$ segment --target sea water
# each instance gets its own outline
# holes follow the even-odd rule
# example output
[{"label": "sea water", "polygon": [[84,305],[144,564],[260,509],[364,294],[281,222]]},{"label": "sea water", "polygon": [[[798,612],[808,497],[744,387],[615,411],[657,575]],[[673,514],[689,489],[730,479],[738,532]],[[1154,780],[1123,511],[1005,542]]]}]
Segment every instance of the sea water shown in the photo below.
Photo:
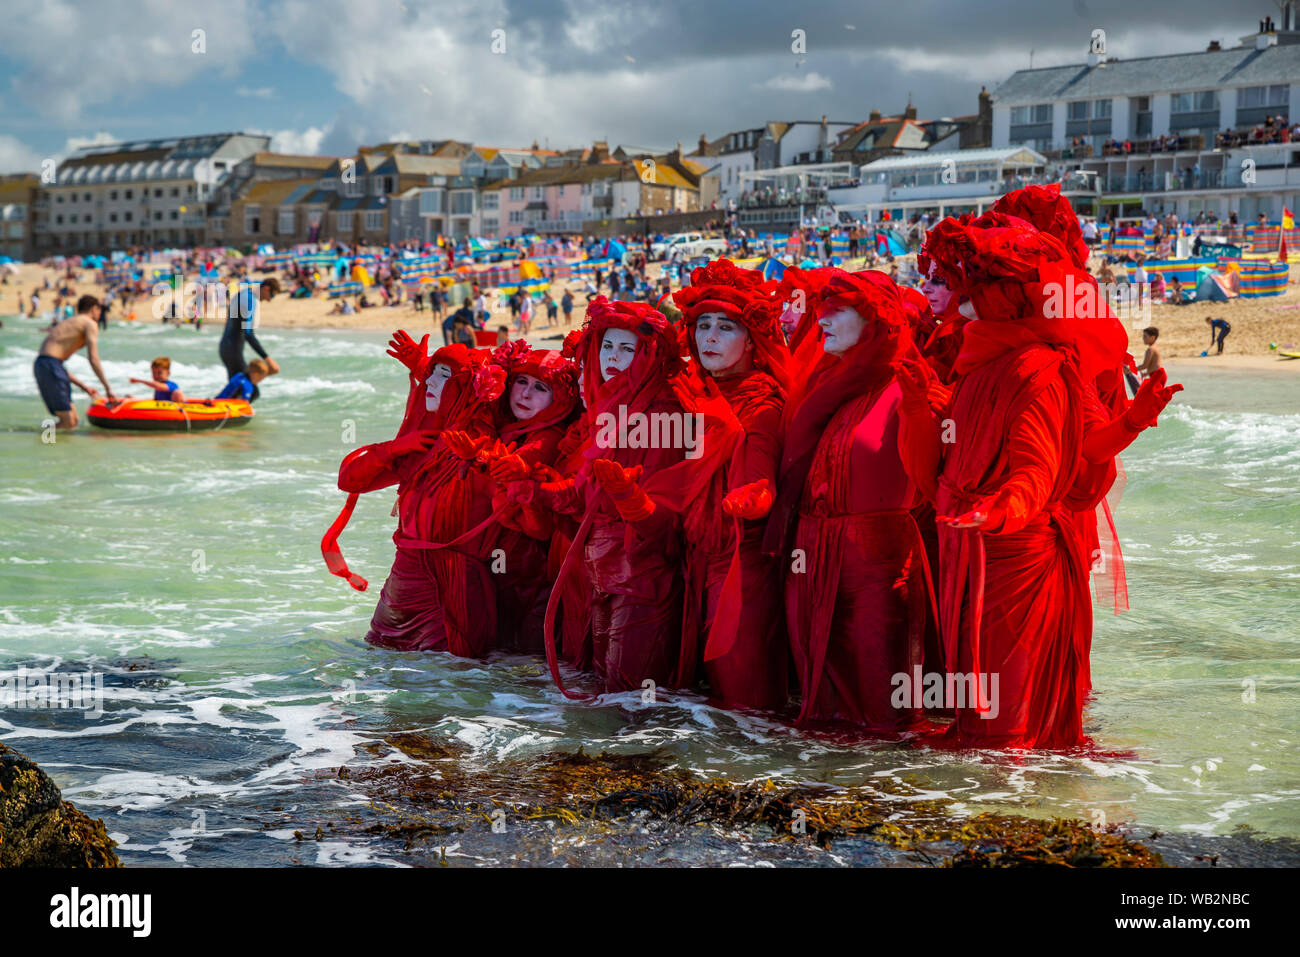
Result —
[{"label": "sea water", "polygon": [[[325,572],[318,543],[345,498],[335,485],[339,460],[356,446],[392,437],[408,382],[377,332],[266,330],[260,338],[285,371],[264,382],[255,420],[243,428],[193,435],[109,432],[86,427],[50,442],[30,366],[42,336],[35,322],[6,316],[0,345],[0,681],[56,672],[99,676],[102,710],[50,709],[28,700],[0,709],[0,740],[38,760],[75,804],[105,821],[125,863],[211,865],[418,863],[428,859],[360,829],[304,844],[293,836],[344,814],[371,814],[371,796],[333,771],[406,759],[383,739],[410,729],[455,743],[480,763],[561,751],[658,752],[679,767],[744,782],[772,777],[951,799],[953,814],[993,810],[1117,822],[1205,840],[1244,826],[1268,836],[1300,837],[1300,404],[1293,377],[1191,368],[1179,375],[1188,389],[1123,458],[1128,480],[1116,516],[1126,557],[1132,609],[1119,617],[1098,604],[1092,658],[1094,692],[1085,719],[1098,751],[1084,755],[947,753],[805,735],[772,718],[720,712],[694,696],[610,696],[593,705],[564,700],[537,659],[499,654],[485,662],[373,649],[361,640],[392,557],[391,489],[364,496],[341,542],[350,565],[373,583],[364,594]],[[216,353],[219,329],[116,323],[100,338],[105,370],[119,393],[160,354],[172,358],[171,377],[189,396],[212,396],[226,381]],[[690,838],[693,861],[722,864],[757,860],[750,845]],[[81,354],[68,367],[85,382],[95,381]],[[421,316],[396,317],[418,336]]]}]

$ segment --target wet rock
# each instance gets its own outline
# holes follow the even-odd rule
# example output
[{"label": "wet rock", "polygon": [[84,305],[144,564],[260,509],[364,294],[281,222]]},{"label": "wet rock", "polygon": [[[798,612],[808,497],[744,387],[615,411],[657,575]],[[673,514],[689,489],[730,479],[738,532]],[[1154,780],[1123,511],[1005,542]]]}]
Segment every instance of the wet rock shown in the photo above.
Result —
[{"label": "wet rock", "polygon": [[0,743],[0,867],[121,867],[114,849],[115,843],[108,835],[102,820],[92,819],[63,799],[60,790],[43,770],[25,756]]}]

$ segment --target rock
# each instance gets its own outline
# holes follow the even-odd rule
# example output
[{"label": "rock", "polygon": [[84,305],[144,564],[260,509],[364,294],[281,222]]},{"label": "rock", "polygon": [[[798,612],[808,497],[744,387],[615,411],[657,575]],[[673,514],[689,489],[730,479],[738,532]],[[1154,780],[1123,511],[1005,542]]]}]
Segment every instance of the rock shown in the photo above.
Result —
[{"label": "rock", "polygon": [[36,867],[59,868],[90,867],[122,867],[113,848],[117,845],[108,835],[102,819],[92,819],[63,799],[60,790],[44,771],[28,758],[0,743],[0,867]]}]

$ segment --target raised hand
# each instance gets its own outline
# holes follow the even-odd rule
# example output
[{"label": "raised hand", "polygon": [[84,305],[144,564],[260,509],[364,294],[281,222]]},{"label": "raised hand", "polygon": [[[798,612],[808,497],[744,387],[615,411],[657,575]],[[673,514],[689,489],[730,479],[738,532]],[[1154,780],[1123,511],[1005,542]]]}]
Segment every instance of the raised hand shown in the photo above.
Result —
[{"label": "raised hand", "polygon": [[1167,374],[1165,368],[1160,368],[1145,380],[1141,384],[1125,416],[1126,422],[1130,429],[1136,430],[1157,426],[1157,418],[1178,391],[1182,391],[1184,387],[1180,384],[1166,386]]},{"label": "raised hand", "polygon": [[892,368],[895,373],[903,394],[903,402],[910,407],[918,408],[924,406],[928,408],[928,398],[930,383],[930,377],[922,361],[912,355],[903,354],[897,357],[892,364]]},{"label": "raised hand", "polygon": [[637,487],[637,482],[644,469],[639,465],[629,469],[625,469],[616,462],[601,458],[593,461],[593,470],[597,481],[603,489],[615,496],[626,495]]},{"label": "raised hand", "polygon": [[936,515],[936,522],[960,529],[989,527],[1000,528],[1005,520],[1007,514],[1005,506],[999,503],[998,496],[993,496],[975,504],[973,508],[956,516]]},{"label": "raised hand", "polygon": [[417,431],[404,434],[386,443],[386,450],[391,459],[417,452],[423,453],[429,451],[437,440],[439,432],[433,431]]},{"label": "raised hand", "polygon": [[505,485],[525,479],[530,475],[531,469],[527,462],[519,455],[509,451],[504,451],[493,456],[490,461],[488,467],[490,477],[496,482]]},{"label": "raised hand", "polygon": [[428,333],[417,344],[405,330],[398,330],[392,335],[387,353],[395,358],[405,366],[413,373],[418,371],[427,357]]},{"label": "raised hand", "polygon": [[767,517],[772,507],[774,498],[770,481],[766,478],[733,489],[723,498],[722,509],[726,514],[736,518],[753,520]]},{"label": "raised hand", "polygon": [[488,444],[490,440],[488,436],[472,437],[464,431],[452,431],[444,433],[447,446],[457,456],[467,461],[472,462],[476,460],[479,454]]}]

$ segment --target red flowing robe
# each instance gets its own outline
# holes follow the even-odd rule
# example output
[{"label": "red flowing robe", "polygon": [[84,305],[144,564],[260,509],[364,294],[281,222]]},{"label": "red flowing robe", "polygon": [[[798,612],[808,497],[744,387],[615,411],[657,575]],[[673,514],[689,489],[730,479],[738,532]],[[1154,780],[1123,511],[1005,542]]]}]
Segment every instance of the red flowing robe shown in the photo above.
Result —
[{"label": "red flowing robe", "polygon": [[[738,547],[736,521],[722,512],[722,500],[731,489],[767,478],[774,488],[780,457],[784,394],[777,381],[759,370],[713,380],[730,405],[744,433],[730,462],[714,473],[705,493],[692,502],[684,516],[686,598],[680,666],[676,680],[677,687],[692,687],[701,663],[713,695],[724,706],[777,710],[788,700],[787,649],[780,582],[780,562],[762,553],[763,521],[741,521]],[[740,578],[735,622],[727,622],[735,637],[726,652],[711,659],[706,655],[726,581],[734,560]]]},{"label": "red flowing robe", "polygon": [[[922,721],[919,707],[893,705],[895,675],[911,676],[921,664],[929,594],[924,575],[924,550],[911,510],[917,491],[902,467],[897,445],[899,387],[890,381],[846,402],[832,417],[817,446],[799,504],[794,560],[786,574],[785,594],[790,642],[804,700],[799,721],[848,721],[876,733],[894,733],[915,729]],[[799,555],[806,556],[806,568],[798,567]]]},{"label": "red flowing robe", "polygon": [[[588,464],[553,500],[554,511],[577,518],[589,517],[590,525],[582,542],[585,579],[590,589],[582,608],[566,607],[565,615],[585,619],[591,636],[592,665],[606,692],[640,689],[647,678],[658,686],[671,687],[679,662],[682,619],[682,590],[680,521],[671,510],[658,507],[650,518],[633,526],[623,521],[609,496],[600,488]],[[609,458],[625,468],[643,467],[640,484],[644,487],[657,473],[683,461],[683,448],[631,448],[620,442],[615,448],[587,450],[588,456]],[[664,414],[680,417],[685,413],[668,385],[642,410],[649,416]]]},{"label": "red flowing robe", "polygon": [[[941,626],[949,675],[973,676],[989,701],[956,701],[956,719],[945,734],[948,742],[959,746],[1063,749],[1085,744],[1080,720],[1086,686],[1086,658],[1092,620],[1084,539],[1066,501],[1076,478],[1083,432],[1082,387],[1070,359],[1047,345],[1032,342],[1016,345],[958,375],[948,412],[956,440],[942,447],[940,470],[934,468],[935,435],[921,435],[905,420],[899,447],[914,478],[932,489],[939,515],[959,516],[997,494],[1007,513],[1004,522],[966,530],[939,526],[940,570],[938,589]],[[935,430],[936,422],[919,424],[919,428]]]}]

